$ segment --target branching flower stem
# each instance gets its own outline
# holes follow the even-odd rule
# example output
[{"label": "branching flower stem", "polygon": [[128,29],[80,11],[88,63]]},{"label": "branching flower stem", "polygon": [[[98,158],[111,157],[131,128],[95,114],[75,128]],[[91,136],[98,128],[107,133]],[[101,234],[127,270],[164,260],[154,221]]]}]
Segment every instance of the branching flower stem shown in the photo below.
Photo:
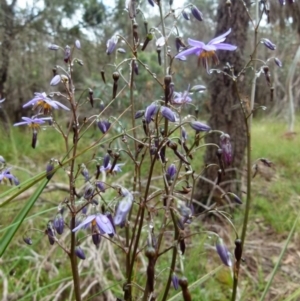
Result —
[{"label": "branching flower stem", "polygon": [[[241,236],[241,246],[242,252],[245,242],[247,229],[250,210],[251,200],[251,169],[252,171],[251,162],[251,134],[252,118],[252,114],[254,106],[256,86],[256,77],[257,79],[256,70],[257,61],[256,57],[257,53],[258,29],[262,16],[262,14],[259,18],[259,5],[258,0],[256,0],[256,17],[257,23],[255,27],[254,38],[254,49],[253,53],[251,57],[251,61],[253,61],[253,67],[254,73],[252,81],[251,93],[250,108],[250,119],[244,107],[241,99],[238,92],[237,84],[235,81],[236,90],[241,104],[241,108],[243,112],[246,129],[247,141],[247,146],[246,150],[247,154],[247,194],[243,224]],[[239,273],[241,260],[237,260],[235,266],[233,277],[233,288],[231,301],[235,301],[236,299],[237,290]]]}]

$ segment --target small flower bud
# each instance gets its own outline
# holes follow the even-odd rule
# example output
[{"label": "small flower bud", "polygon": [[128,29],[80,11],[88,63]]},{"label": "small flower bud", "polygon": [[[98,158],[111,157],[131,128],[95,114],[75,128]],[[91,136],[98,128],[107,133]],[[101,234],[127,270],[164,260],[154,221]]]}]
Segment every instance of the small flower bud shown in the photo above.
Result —
[{"label": "small flower bud", "polygon": [[136,43],[139,41],[138,30],[138,23],[134,23],[133,26],[133,36]]},{"label": "small flower bud", "polygon": [[118,48],[117,51],[118,53],[125,54],[126,52],[127,51],[123,48]]},{"label": "small flower bud", "polygon": [[275,50],[276,49],[276,45],[272,43],[269,39],[264,38],[264,39],[261,40],[261,44],[262,42],[267,48],[271,50]]},{"label": "small flower bud", "polygon": [[114,81],[118,81],[119,80],[120,74],[118,72],[114,72],[112,76]]},{"label": "small flower bud", "polygon": [[184,255],[186,247],[184,239],[181,239],[179,245],[180,243],[180,246],[181,254]]},{"label": "small flower bud", "polygon": [[145,113],[145,119],[148,124],[151,122],[152,117],[156,114],[157,110],[158,107],[156,103],[152,103],[146,108]]},{"label": "small flower bud", "polygon": [[274,60],[276,64],[278,67],[282,67],[282,63],[278,58],[274,58]]},{"label": "small flower bud", "polygon": [[48,47],[49,50],[54,50],[55,51],[59,49],[59,46],[55,44],[50,44]]},{"label": "small flower bud", "polygon": [[98,127],[103,134],[105,134],[109,129],[111,124],[107,121],[98,121],[97,124]]},{"label": "small flower bud", "polygon": [[174,273],[173,273],[171,278],[172,282],[172,284],[175,290],[178,290],[179,286],[179,280],[176,274]]},{"label": "small flower bud", "polygon": [[202,85],[197,85],[193,86],[190,90],[190,92],[201,92],[206,90],[206,87]]},{"label": "small flower bud", "polygon": [[168,182],[174,180],[175,174],[176,176],[177,170],[175,164],[171,164],[168,168],[166,172],[166,177]]},{"label": "small flower bud", "polygon": [[53,245],[55,242],[55,237],[53,227],[51,223],[48,223],[47,228],[45,232],[45,233],[48,237],[48,238],[50,245]]},{"label": "small flower bud", "polygon": [[164,106],[162,106],[161,109],[161,113],[163,117],[167,119],[171,122],[175,122],[176,120],[176,116],[174,112],[169,108]]},{"label": "small flower bud", "polygon": [[97,190],[98,188],[100,192],[105,192],[105,187],[104,183],[100,181],[96,181],[95,186],[96,184]]},{"label": "small flower bud", "polygon": [[46,168],[46,177],[49,181],[51,179],[54,174],[53,169],[54,171],[54,166],[53,162],[54,163],[52,159],[51,159],[47,165]]},{"label": "small flower bud", "polygon": [[110,161],[110,157],[109,154],[106,154],[103,159],[103,166],[105,169],[108,165]]},{"label": "small flower bud", "polygon": [[69,46],[67,45],[65,48],[64,55],[64,59],[65,63],[68,63],[70,58],[71,52],[71,50]]},{"label": "small flower bud", "polygon": [[86,257],[83,250],[78,246],[76,246],[75,251],[75,253],[78,258],[83,260],[87,258]]},{"label": "small flower bud", "polygon": [[31,245],[32,245],[32,239],[29,237],[23,237],[23,240],[26,244]]},{"label": "small flower bud", "polygon": [[230,254],[226,246],[220,238],[219,240],[216,244],[216,249],[219,256],[223,263],[227,266],[232,266],[232,263],[230,258]]},{"label": "small flower bud", "polygon": [[161,47],[160,46],[156,48],[158,49],[156,50],[157,52],[158,62],[161,67],[162,62],[161,59]]},{"label": "small flower bud", "polygon": [[235,253],[235,257],[237,261],[240,261],[242,257],[242,243],[240,239],[236,239],[235,241],[235,245],[236,245],[234,253]]},{"label": "small flower bud", "polygon": [[148,0],[148,2],[153,8],[155,5],[155,4],[153,0]]},{"label": "small flower bud", "polygon": [[178,36],[178,37],[175,38],[175,44],[177,52],[179,52],[180,48],[183,47],[181,48],[186,48],[186,44],[183,42],[182,38]]},{"label": "small flower bud", "polygon": [[135,115],[135,119],[138,119],[144,116],[145,112],[145,110],[140,110],[136,112]]},{"label": "small flower bud", "polygon": [[133,63],[133,69],[135,74],[138,75],[139,74],[139,70],[138,63],[135,59]]},{"label": "small flower bud", "polygon": [[60,235],[63,233],[64,227],[64,220],[62,214],[58,214],[55,218],[53,222],[53,225],[57,233]]},{"label": "small flower bud", "polygon": [[191,8],[191,12],[194,17],[199,21],[203,21],[203,16],[201,12],[196,6],[192,5]]},{"label": "small flower bud", "polygon": [[94,101],[93,94],[94,94],[92,89],[89,89],[89,100],[92,107],[94,106]]},{"label": "small flower bud", "polygon": [[35,129],[33,130],[32,139],[32,143],[31,144],[32,148],[35,148],[36,147],[37,139],[37,130]]},{"label": "small flower bud", "polygon": [[84,178],[86,183],[87,182],[91,179],[90,178],[89,171],[88,170],[85,165],[86,164],[81,164],[81,174]]},{"label": "small flower bud", "polygon": [[189,15],[186,11],[187,10],[183,10],[182,12],[182,16],[185,18],[183,19],[190,20],[190,16]]},{"label": "small flower bud", "polygon": [[81,44],[79,40],[76,40],[75,42],[75,46],[77,49],[81,49]]},{"label": "small flower bud", "polygon": [[191,121],[189,125],[195,130],[198,132],[205,131],[209,131],[212,129],[207,125],[198,121]]},{"label": "small flower bud", "polygon": [[98,232],[94,232],[92,235],[92,240],[96,247],[98,247],[101,241],[101,236]]},{"label": "small flower bud", "polygon": [[105,74],[104,70],[101,70],[101,76],[104,83],[106,83]]},{"label": "small flower bud", "polygon": [[232,152],[232,146],[230,140],[230,136],[227,134],[222,134],[220,137],[220,144],[222,151],[223,159],[226,165],[230,165],[231,164],[233,159]]},{"label": "small flower bud", "polygon": [[153,34],[151,32],[147,34],[146,38],[143,43],[143,45],[141,49],[143,51],[144,51],[148,44],[153,38]]},{"label": "small flower bud", "polygon": [[107,47],[106,54],[109,55],[115,50],[118,40],[118,38],[119,37],[116,36],[112,37],[112,38],[108,40],[106,45]]},{"label": "small flower bud", "polygon": [[55,86],[59,84],[61,81],[61,76],[59,75],[55,75],[52,79],[50,83],[51,86]]}]

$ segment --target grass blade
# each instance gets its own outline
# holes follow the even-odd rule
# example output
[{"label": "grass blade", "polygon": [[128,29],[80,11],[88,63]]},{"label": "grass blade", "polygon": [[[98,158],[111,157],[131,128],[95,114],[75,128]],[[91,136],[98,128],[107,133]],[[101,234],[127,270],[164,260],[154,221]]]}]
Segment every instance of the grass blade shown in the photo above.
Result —
[{"label": "grass blade", "polygon": [[15,218],[13,222],[14,226],[8,229],[1,239],[0,246],[0,257],[3,255],[6,249],[10,243],[16,232],[19,228],[26,217],[26,216],[35,203],[38,198],[46,186],[49,181],[50,180],[44,179],[33,195],[31,197],[24,206],[19,212],[17,216]]},{"label": "grass blade", "polygon": [[270,287],[274,277],[278,269],[284,254],[285,254],[287,247],[294,233],[300,215],[298,215],[294,222],[294,223],[291,230],[290,231],[288,237],[282,250],[279,257],[277,262],[273,270],[270,278],[268,282],[265,287],[265,289],[260,299],[260,301],[263,301]]}]

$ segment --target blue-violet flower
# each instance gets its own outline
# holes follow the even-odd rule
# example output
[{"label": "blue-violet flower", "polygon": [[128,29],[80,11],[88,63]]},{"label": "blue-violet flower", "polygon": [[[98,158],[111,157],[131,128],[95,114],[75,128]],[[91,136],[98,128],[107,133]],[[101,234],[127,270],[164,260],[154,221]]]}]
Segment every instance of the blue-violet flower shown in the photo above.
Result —
[{"label": "blue-violet flower", "polygon": [[87,218],[71,231],[74,232],[75,232],[82,228],[87,228],[89,224],[90,225],[93,227],[97,226],[101,234],[113,234],[115,233],[114,228],[110,221],[107,217],[106,215],[98,213],[98,214],[89,215]]},{"label": "blue-violet flower", "polygon": [[237,49],[237,46],[231,45],[232,44],[223,43],[228,35],[230,34],[231,30],[230,28],[228,31],[221,35],[213,39],[209,42],[206,44],[203,42],[191,39],[188,39],[188,44],[192,47],[179,53],[174,57],[180,59],[189,55],[194,54],[198,56],[198,65],[199,65],[201,61],[203,65],[206,69],[208,72],[208,59],[211,58],[213,62],[213,63],[218,64],[219,62],[216,52],[218,50],[222,50],[233,51]]}]

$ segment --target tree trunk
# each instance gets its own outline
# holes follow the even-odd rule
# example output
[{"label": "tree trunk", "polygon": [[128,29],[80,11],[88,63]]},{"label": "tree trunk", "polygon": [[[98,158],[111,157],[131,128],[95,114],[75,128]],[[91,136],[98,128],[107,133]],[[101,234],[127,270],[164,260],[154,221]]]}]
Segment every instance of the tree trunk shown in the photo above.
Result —
[{"label": "tree trunk", "polygon": [[13,32],[14,24],[14,7],[16,3],[16,0],[13,0],[9,6],[5,0],[1,0],[0,4],[1,4],[3,27],[3,34],[1,46],[1,50],[2,60],[0,68],[0,98],[3,98],[5,93],[4,88],[5,83],[7,80],[9,65],[9,58],[12,44],[14,36]]},{"label": "tree trunk", "polygon": [[[212,129],[219,130],[230,135],[231,139],[233,159],[231,166],[227,166],[225,175],[222,176],[220,187],[226,192],[230,191],[239,194],[241,185],[240,179],[243,166],[244,153],[246,146],[246,133],[243,113],[240,107],[240,103],[235,86],[232,80],[221,73],[213,73],[211,80],[208,86],[211,96],[210,105],[211,115],[209,120],[209,124]],[[217,24],[216,35],[217,37],[231,28],[232,30],[225,42],[238,46],[237,51],[218,51],[217,55],[221,64],[215,68],[223,68],[227,62],[234,67],[234,73],[237,74],[242,68],[244,63],[242,58],[247,39],[247,31],[249,20],[243,1],[232,1],[230,14],[225,3],[226,1],[220,0],[217,15]],[[220,194],[211,182],[216,183],[219,167],[213,166],[206,169],[203,176],[198,182],[195,190],[194,197],[199,203],[208,205],[208,201],[211,200],[220,204]],[[214,163],[218,164],[218,159],[216,153],[216,147],[208,146],[204,158],[205,166]],[[206,143],[214,143],[219,145],[220,139],[220,134],[209,134],[206,139]],[[238,81],[239,92],[243,92],[242,87],[246,84],[240,80]],[[245,3],[249,7],[250,0],[246,0]],[[198,211],[202,211],[202,206],[198,207]],[[211,181],[206,181],[205,178]]]}]

